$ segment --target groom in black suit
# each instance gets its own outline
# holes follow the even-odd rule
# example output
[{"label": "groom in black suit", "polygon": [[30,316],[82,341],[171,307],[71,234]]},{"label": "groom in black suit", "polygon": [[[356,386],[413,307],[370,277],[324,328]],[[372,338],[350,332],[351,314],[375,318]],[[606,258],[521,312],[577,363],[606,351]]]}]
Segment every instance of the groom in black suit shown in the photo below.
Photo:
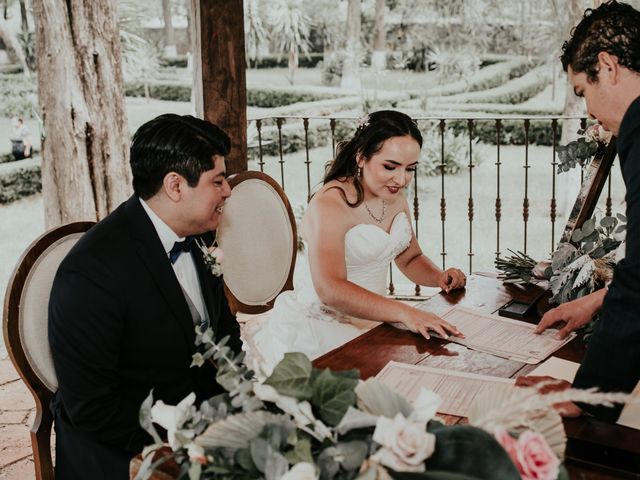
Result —
[{"label": "groom in black suit", "polygon": [[230,334],[229,345],[238,352],[241,346],[238,323],[230,311],[224,294],[222,278],[213,276],[207,269],[194,238],[210,243],[225,203],[231,192],[226,178],[224,157],[230,150],[230,138],[214,124],[193,117],[168,114],[147,122],[133,136],[131,151],[134,195],[84,235],[62,262],[54,280],[49,307],[49,339],[59,386],[52,404],[56,431],[56,480],[88,478],[95,479],[128,479],[128,462],[152,439],[139,427],[138,414],[142,402],[152,389],[154,398],[174,405],[194,390],[200,402],[222,391],[215,379],[215,369],[208,361],[202,368],[190,368],[192,355],[195,351],[195,326],[211,325],[218,340]]}]

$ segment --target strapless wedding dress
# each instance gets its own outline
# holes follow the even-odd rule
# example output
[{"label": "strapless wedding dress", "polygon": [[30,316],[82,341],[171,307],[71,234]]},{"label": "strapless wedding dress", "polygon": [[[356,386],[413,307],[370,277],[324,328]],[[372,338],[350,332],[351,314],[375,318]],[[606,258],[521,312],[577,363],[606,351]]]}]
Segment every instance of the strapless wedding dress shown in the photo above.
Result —
[{"label": "strapless wedding dress", "polygon": [[[286,291],[279,295],[271,311],[246,325],[243,331],[244,342],[248,363],[254,370],[258,367],[266,374],[270,373],[286,352],[303,352],[312,360],[364,333],[380,323],[344,315],[323,304],[315,292],[307,262],[302,260],[296,267],[302,270],[296,272],[296,284],[293,291]],[[395,217],[388,232],[373,224],[359,224],[348,230],[345,236],[345,257],[348,280],[362,287],[381,295],[386,295],[386,281],[390,262],[410,245],[411,229],[409,220],[404,212],[400,212]]]}]

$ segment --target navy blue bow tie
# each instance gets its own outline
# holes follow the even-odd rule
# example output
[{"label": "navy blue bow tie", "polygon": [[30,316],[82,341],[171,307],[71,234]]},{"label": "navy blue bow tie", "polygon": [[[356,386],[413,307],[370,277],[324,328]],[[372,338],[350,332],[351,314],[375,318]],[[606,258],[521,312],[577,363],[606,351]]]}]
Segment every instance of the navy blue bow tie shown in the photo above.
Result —
[{"label": "navy blue bow tie", "polygon": [[194,240],[194,237],[186,237],[185,240],[179,242],[175,242],[172,248],[169,253],[169,258],[172,264],[175,264],[180,255],[184,252],[188,252]]}]

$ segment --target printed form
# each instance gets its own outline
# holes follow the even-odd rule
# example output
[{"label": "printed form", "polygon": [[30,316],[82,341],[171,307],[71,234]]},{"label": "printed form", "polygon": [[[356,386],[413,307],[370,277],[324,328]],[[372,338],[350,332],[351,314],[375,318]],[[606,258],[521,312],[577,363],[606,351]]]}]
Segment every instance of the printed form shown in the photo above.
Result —
[{"label": "printed form", "polygon": [[559,340],[556,336],[557,330],[549,329],[539,335],[534,333],[535,325],[520,321],[483,313],[462,306],[455,306],[443,313],[440,317],[454,325],[464,334],[465,338],[450,336],[449,340],[466,346],[471,349],[489,353],[504,358],[531,364],[539,363],[575,337],[575,333],[570,334],[565,340]]},{"label": "printed form", "polygon": [[411,401],[416,399],[422,387],[433,391],[441,397],[442,402],[437,413],[467,417],[472,404],[477,395],[487,390],[494,390],[498,388],[513,388],[515,380],[433,368],[400,363],[391,360],[379,373],[376,378],[395,392],[404,396]]}]

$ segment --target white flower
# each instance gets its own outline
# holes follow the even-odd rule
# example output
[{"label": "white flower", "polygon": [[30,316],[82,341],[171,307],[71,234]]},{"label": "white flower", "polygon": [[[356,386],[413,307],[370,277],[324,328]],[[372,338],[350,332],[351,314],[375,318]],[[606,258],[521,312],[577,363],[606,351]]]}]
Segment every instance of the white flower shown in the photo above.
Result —
[{"label": "white flower", "polygon": [[195,443],[192,442],[187,445],[187,453],[191,461],[197,461],[198,463],[205,464],[206,460],[205,452],[203,447]]},{"label": "white flower", "polygon": [[584,135],[587,139],[593,141],[604,144],[604,145],[608,145],[611,139],[612,135],[610,131],[605,130],[603,126],[599,124],[594,124],[585,130]]},{"label": "white flower", "polygon": [[420,421],[427,422],[435,417],[438,407],[441,405],[442,401],[439,395],[432,391],[422,387],[420,392],[413,404],[414,409],[410,416],[410,420],[418,422]]},{"label": "white flower", "polygon": [[363,129],[370,125],[370,115],[366,114],[362,116],[357,120],[357,129]]},{"label": "white flower", "polygon": [[177,406],[167,405],[161,400],[156,402],[151,409],[151,421],[163,427],[167,432],[168,442],[174,451],[179,449],[182,445],[180,441],[176,438],[176,433],[180,431],[181,436],[191,439],[195,433],[191,430],[182,430],[183,425],[192,416],[192,407],[197,395],[192,392],[186,397]]},{"label": "white flower", "polygon": [[325,438],[331,438],[332,434],[331,430],[319,420],[316,420],[309,402],[305,401],[300,402],[295,398],[279,394],[276,389],[269,385],[255,383],[253,388],[254,393],[261,401],[274,403],[284,412],[292,416],[296,426],[310,433],[310,427],[319,441]]},{"label": "white flower", "polygon": [[422,472],[425,470],[424,461],[432,455],[435,447],[435,436],[426,431],[426,421],[412,421],[398,413],[393,420],[382,416],[378,420],[372,439],[383,447],[370,458],[379,463],[396,471]]},{"label": "white flower", "polygon": [[221,263],[222,264],[224,256],[223,251],[220,247],[216,246],[214,240],[214,244],[210,247],[208,247],[201,241],[196,238],[196,242],[203,255],[205,264],[211,273],[215,276],[220,276],[223,272]]},{"label": "white flower", "polygon": [[306,462],[302,462],[295,465],[286,473],[281,477],[281,480],[316,480],[319,478],[316,472],[314,465]]}]

